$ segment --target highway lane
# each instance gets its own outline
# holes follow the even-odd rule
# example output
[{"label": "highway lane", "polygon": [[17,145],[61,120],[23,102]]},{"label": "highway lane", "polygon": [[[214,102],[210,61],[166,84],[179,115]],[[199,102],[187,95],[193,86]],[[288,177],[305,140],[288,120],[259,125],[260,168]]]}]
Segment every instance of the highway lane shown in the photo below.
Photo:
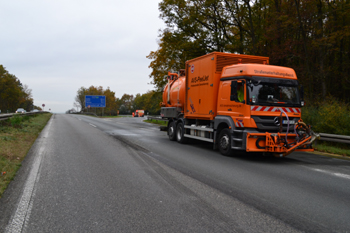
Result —
[{"label": "highway lane", "polygon": [[[350,230],[348,219],[350,212],[350,162],[306,153],[296,153],[281,159],[242,154],[226,157],[211,149],[211,144],[197,142],[187,145],[182,145],[168,140],[165,132],[160,132],[157,126],[142,122],[143,118],[102,119],[76,115],[55,115],[31,151],[27,163],[9,189],[0,204],[6,213],[0,207],[1,227],[7,226],[8,231],[19,228],[26,232],[66,231],[83,232],[88,231],[109,232],[113,231],[122,232],[269,232],[345,232]],[[36,173],[31,190],[28,181],[31,173]],[[30,173],[30,167],[37,167],[37,172]],[[17,199],[15,193],[28,193],[28,197],[17,194]],[[38,156],[42,158],[38,163],[34,159]],[[30,201],[22,203],[27,197]]]},{"label": "highway lane", "polygon": [[[274,158],[262,158],[258,156],[241,154],[228,158],[222,156],[218,153],[211,150],[211,144],[198,142],[188,145],[179,145],[175,142],[170,142],[164,132],[150,134],[146,132],[139,136],[145,140],[151,137],[150,144],[145,143],[141,140],[136,140],[133,135],[125,136],[124,140],[141,145],[158,155],[158,160],[189,176],[238,199],[243,202],[298,228],[303,231],[325,232],[334,231],[348,231],[350,227],[347,217],[350,213],[350,166],[350,162],[307,153],[295,153],[285,158],[280,159]],[[175,146],[177,149],[170,149],[169,146]],[[137,128],[126,126],[133,130],[137,130]],[[145,128],[142,123],[138,128]],[[99,125],[102,130],[108,130]],[[154,147],[154,143],[161,144]]]}]

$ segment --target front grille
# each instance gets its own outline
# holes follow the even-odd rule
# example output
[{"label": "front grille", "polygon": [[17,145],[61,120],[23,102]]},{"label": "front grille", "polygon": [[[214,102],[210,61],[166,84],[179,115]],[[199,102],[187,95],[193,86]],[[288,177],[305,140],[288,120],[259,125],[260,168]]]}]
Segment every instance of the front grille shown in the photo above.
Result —
[{"label": "front grille", "polygon": [[[274,122],[274,120],[276,116],[252,116],[257,126],[257,130],[261,132],[279,132],[279,126],[277,126]],[[290,122],[291,121],[298,122],[300,118],[298,117],[289,117]],[[291,124],[289,126],[289,132],[293,132],[294,130],[294,126],[295,125]],[[283,131],[281,132],[286,132],[287,130],[287,124],[283,124]],[[283,120],[287,120],[287,118],[283,116]]]}]

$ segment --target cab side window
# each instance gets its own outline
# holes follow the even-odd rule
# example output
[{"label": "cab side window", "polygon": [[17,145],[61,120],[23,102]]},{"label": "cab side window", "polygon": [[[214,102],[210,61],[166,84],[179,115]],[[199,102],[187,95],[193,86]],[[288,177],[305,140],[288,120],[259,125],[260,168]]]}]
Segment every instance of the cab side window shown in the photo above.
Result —
[{"label": "cab side window", "polygon": [[237,88],[237,94],[238,102],[243,102],[244,100],[244,84],[242,83],[238,83]]},{"label": "cab side window", "polygon": [[240,81],[232,81],[231,84],[231,91],[230,100],[233,101],[244,103],[244,82]]}]

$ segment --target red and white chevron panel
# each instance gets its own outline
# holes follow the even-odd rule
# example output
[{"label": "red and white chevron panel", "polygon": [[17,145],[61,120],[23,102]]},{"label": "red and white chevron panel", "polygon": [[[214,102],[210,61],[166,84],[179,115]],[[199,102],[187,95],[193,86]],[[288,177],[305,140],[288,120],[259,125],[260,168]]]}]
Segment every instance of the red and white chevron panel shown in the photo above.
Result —
[{"label": "red and white chevron panel", "polygon": [[255,111],[270,112],[280,112],[280,108],[287,113],[301,113],[300,108],[281,107],[272,107],[256,106],[251,106],[251,111]]},{"label": "red and white chevron panel", "polygon": [[236,119],[236,124],[235,122],[236,127],[244,127],[244,125],[243,120]]}]

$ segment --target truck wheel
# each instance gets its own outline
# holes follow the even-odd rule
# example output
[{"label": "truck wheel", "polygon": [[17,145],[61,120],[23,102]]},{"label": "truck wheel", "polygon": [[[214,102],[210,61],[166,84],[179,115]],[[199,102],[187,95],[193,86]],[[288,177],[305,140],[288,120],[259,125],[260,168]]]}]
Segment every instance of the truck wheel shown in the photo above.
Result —
[{"label": "truck wheel", "polygon": [[220,132],[219,137],[218,145],[220,153],[225,156],[230,156],[232,154],[231,143],[231,134],[230,130],[226,128],[227,129],[224,129]]},{"label": "truck wheel", "polygon": [[176,139],[176,133],[175,122],[173,121],[169,123],[168,130],[168,136],[171,141],[175,141]]},{"label": "truck wheel", "polygon": [[184,130],[185,132],[183,125],[183,123],[181,122],[177,124],[176,131],[176,139],[178,142],[183,144],[186,143],[187,140],[186,139],[184,136]]}]

